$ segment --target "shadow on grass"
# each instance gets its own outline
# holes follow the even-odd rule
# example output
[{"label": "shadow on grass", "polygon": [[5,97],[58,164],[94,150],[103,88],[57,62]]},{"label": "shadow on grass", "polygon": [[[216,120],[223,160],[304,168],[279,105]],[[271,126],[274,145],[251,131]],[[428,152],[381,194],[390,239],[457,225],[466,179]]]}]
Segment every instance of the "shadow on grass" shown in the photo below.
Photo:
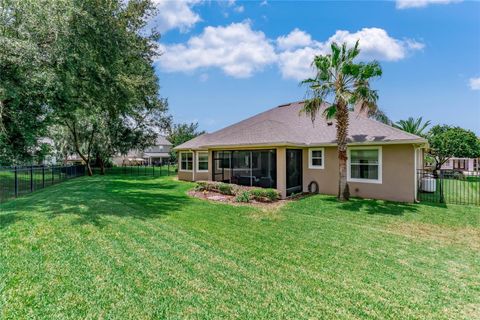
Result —
[{"label": "shadow on grass", "polygon": [[336,203],[340,209],[355,212],[363,211],[369,214],[382,215],[393,215],[397,216],[402,215],[407,212],[417,212],[418,209],[415,204],[404,203],[370,199],[352,198],[346,202],[340,202],[334,197],[323,199],[329,202]]},{"label": "shadow on grass", "polygon": [[182,186],[166,178],[111,176],[96,176],[79,178],[45,189],[3,205],[3,209],[7,212],[0,215],[1,226],[14,223],[18,220],[17,213],[19,211],[35,214],[44,214],[50,219],[66,215],[72,215],[76,216],[71,223],[77,225],[92,225],[103,228],[108,222],[108,217],[119,217],[132,218],[144,220],[149,219],[156,219],[170,214],[179,210],[190,203],[188,198],[183,191]]},{"label": "shadow on grass", "polygon": [[19,221],[23,219],[14,213],[1,214],[1,211],[0,213],[0,230],[1,230],[7,227],[12,224],[14,224]]}]

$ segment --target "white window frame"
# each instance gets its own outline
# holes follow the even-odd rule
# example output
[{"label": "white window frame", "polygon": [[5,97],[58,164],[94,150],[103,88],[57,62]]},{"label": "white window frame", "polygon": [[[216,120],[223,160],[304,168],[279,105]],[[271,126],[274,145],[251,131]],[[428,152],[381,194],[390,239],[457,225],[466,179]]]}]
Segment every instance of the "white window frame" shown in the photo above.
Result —
[{"label": "white window frame", "polygon": [[[309,148],[308,153],[308,165],[309,169],[324,169],[325,167],[325,152],[324,148]],[[312,157],[313,151],[321,151],[322,153],[322,164],[321,166],[317,165],[313,165],[313,159]]]},{"label": "white window frame", "polygon": [[[182,151],[180,152],[179,153],[179,171],[184,172],[192,172],[193,170],[186,170],[182,169],[182,155],[185,154],[191,154],[192,156],[192,169],[193,169],[194,161],[194,153],[190,151]],[[188,168],[188,165],[187,166]]]},{"label": "white window frame", "polygon": [[[347,182],[369,183],[378,184],[382,184],[382,178],[383,164],[382,157],[383,159],[382,152],[382,147],[380,146],[363,146],[359,147],[348,147],[347,150],[347,158],[348,156],[347,165]],[[351,150],[377,150],[378,152],[378,179],[367,179],[351,178]]]},{"label": "white window frame", "polygon": [[[207,151],[198,151],[196,154],[196,168],[197,172],[208,172],[209,154],[209,152]],[[200,161],[199,161],[201,153],[202,154],[206,154],[207,156],[207,170],[201,170],[199,169],[199,165]]]}]

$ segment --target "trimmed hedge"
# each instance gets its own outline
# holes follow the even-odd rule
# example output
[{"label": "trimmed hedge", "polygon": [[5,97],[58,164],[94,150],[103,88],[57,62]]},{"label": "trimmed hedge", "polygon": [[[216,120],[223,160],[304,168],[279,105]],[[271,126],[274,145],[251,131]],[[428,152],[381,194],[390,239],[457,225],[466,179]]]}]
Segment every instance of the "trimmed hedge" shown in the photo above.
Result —
[{"label": "trimmed hedge", "polygon": [[237,202],[241,202],[246,203],[250,202],[250,196],[251,198],[249,191],[242,191],[236,195],[235,200]]},{"label": "trimmed hedge", "polygon": [[202,181],[198,181],[195,190],[198,191],[208,191],[217,192],[226,195],[234,195],[236,196],[235,200],[238,202],[250,202],[251,199],[261,202],[271,202],[276,201],[280,199],[280,193],[275,189],[258,188],[250,189],[236,185],[220,182]]},{"label": "trimmed hedge", "polygon": [[280,194],[276,189],[272,189],[256,188],[258,189],[253,189],[249,191],[251,195],[256,201],[265,202],[272,202],[277,200],[280,198]]},{"label": "trimmed hedge", "polygon": [[227,195],[234,195],[235,193],[234,187],[233,185],[220,182],[219,182],[198,181],[196,186],[195,189],[197,191],[212,191]]}]

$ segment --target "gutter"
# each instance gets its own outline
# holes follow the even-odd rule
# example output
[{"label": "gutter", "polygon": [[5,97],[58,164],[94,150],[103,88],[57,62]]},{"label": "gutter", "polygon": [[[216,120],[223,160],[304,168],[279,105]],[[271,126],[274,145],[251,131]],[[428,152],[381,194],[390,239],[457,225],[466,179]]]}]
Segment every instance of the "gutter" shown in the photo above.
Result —
[{"label": "gutter", "polygon": [[[286,141],[282,142],[268,143],[262,143],[258,144],[252,143],[248,144],[237,144],[215,145],[203,145],[196,148],[174,148],[175,151],[193,150],[204,151],[211,149],[240,148],[248,147],[252,148],[273,147],[299,147],[303,148],[316,147],[333,147],[337,146],[337,143],[310,143],[312,144],[295,143]],[[403,140],[381,141],[376,141],[354,142],[347,143],[347,146],[377,145],[391,145],[412,144],[416,145],[420,147],[428,147],[428,142],[424,139],[416,139],[414,140]]]}]

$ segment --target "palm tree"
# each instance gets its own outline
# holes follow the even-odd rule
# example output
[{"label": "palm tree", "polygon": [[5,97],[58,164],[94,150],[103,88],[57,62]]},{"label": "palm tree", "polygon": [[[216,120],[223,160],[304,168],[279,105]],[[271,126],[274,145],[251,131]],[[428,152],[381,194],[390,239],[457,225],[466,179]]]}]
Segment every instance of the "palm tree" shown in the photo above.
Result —
[{"label": "palm tree", "polygon": [[430,125],[430,121],[426,121],[425,123],[422,123],[423,120],[422,117],[415,119],[413,117],[410,117],[406,120],[401,120],[393,124],[394,127],[402,130],[419,136],[423,136],[424,134],[424,130]]},{"label": "palm tree", "polygon": [[339,169],[339,181],[338,200],[343,201],[348,200],[350,195],[347,180],[347,141],[349,122],[349,111],[354,105],[359,106],[361,110],[370,112],[378,109],[376,104],[378,97],[377,92],[371,89],[369,82],[372,78],[380,77],[382,73],[379,63],[375,61],[367,63],[354,62],[355,58],[360,54],[358,40],[353,48],[348,48],[345,42],[341,47],[335,43],[331,43],[331,54],[315,56],[312,65],[316,70],[316,76],[305,80],[300,83],[307,87],[307,95],[302,111],[308,114],[314,122],[319,110],[326,106],[322,114],[328,119],[336,118],[336,135],[338,147]]}]

